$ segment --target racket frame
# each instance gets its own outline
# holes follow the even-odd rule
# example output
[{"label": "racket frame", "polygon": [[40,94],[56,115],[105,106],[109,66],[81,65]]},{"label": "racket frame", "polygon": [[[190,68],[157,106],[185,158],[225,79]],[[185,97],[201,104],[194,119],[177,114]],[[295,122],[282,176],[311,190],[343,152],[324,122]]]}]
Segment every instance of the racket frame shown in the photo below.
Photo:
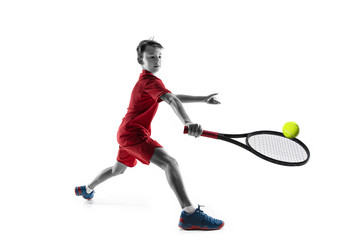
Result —
[{"label": "racket frame", "polygon": [[[242,134],[226,134],[208,131],[204,130],[201,136],[216,139],[222,140],[236,145],[241,147],[249,151],[259,157],[265,160],[279,165],[288,166],[301,166],[307,163],[310,157],[310,152],[306,145],[298,139],[296,138],[291,139],[287,138],[288,139],[295,142],[301,146],[307,154],[307,158],[303,161],[299,162],[286,162],[274,159],[266,156],[257,151],[251,147],[248,141],[249,138],[254,135],[267,134],[276,135],[285,138],[282,132],[270,131],[266,130],[258,131]],[[246,138],[245,140],[246,144],[238,141],[234,140],[234,138]],[[184,128],[184,134],[188,133],[187,127]]]}]

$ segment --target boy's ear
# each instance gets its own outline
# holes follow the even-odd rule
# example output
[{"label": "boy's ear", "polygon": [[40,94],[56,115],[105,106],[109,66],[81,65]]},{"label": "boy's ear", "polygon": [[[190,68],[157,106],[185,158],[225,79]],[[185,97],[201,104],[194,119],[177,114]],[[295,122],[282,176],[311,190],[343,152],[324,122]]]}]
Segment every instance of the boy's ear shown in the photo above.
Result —
[{"label": "boy's ear", "polygon": [[137,58],[139,64],[142,65],[143,65],[143,60],[141,58]]}]

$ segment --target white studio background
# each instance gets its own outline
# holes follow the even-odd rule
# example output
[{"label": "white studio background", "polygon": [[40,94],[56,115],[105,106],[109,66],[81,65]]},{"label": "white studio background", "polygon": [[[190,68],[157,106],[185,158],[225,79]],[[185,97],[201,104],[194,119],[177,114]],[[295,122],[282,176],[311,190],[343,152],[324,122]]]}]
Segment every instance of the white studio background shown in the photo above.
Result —
[{"label": "white studio background", "polygon": [[[227,1],[0,1],[0,99],[1,103],[0,146],[0,160],[2,239],[34,238],[39,239],[111,239],[153,237],[160,239],[203,239],[344,239],[359,239],[359,165],[358,146],[359,124],[358,105],[360,101],[358,90],[360,56],[359,5],[358,1]],[[191,118],[205,129],[227,133],[241,133],[264,129],[280,131],[286,121],[296,121],[301,128],[299,137],[311,150],[311,158],[306,166],[294,168],[272,165],[233,145],[205,138],[195,139],[182,134],[183,127],[169,106],[162,102],[153,123],[153,135],[179,163],[188,192],[194,204],[204,204],[207,214],[225,220],[225,228],[215,232],[185,232],[177,227],[180,209],[162,171],[154,166],[138,165],[97,188],[94,200],[88,202],[74,196],[74,186],[88,184],[98,172],[114,163],[117,152],[116,131],[126,111],[132,89],[142,69],[137,63],[135,49],[139,41],[153,37],[164,46],[162,68],[158,75],[172,92],[197,95],[217,93],[222,105],[188,104],[184,106]]]}]

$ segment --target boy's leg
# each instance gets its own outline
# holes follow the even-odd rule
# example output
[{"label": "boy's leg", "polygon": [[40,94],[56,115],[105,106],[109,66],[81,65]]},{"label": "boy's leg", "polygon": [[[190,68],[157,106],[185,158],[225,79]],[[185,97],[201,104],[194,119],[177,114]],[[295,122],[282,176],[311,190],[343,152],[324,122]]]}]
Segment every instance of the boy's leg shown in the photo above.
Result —
[{"label": "boy's leg", "polygon": [[124,172],[127,168],[127,166],[117,161],[116,162],[112,167],[110,167],[105,169],[98,174],[95,178],[88,186],[90,189],[94,189],[96,186],[110,178],[117,175],[124,173]]},{"label": "boy's leg", "polygon": [[188,212],[186,208],[188,207],[193,208],[193,207],[186,193],[180,173],[178,165],[175,159],[170,156],[166,152],[163,148],[155,148],[154,153],[150,161],[164,170],[166,174],[167,179],[170,185],[177,197],[182,208],[184,209],[181,214],[179,222],[179,227],[188,230],[194,229],[211,230],[216,230],[222,228],[225,222],[211,217],[204,213],[199,207]]},{"label": "boy's leg", "polygon": [[179,202],[182,208],[188,207],[192,205],[186,193],[183,183],[182,179],[177,162],[174,158],[173,158],[162,148],[155,148],[155,150],[150,162],[153,163],[158,166],[164,170],[169,184],[178,199]]}]

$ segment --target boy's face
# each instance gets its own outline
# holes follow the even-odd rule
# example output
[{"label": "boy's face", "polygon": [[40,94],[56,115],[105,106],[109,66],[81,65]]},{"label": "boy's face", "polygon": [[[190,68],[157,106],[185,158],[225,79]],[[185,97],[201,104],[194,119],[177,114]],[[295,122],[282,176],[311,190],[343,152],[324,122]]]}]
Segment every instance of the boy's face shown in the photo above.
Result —
[{"label": "boy's face", "polygon": [[151,46],[146,46],[145,50],[143,54],[142,60],[140,64],[141,64],[143,69],[148,71],[152,73],[155,73],[159,71],[161,66],[161,58],[162,50],[159,48],[155,48]]}]

